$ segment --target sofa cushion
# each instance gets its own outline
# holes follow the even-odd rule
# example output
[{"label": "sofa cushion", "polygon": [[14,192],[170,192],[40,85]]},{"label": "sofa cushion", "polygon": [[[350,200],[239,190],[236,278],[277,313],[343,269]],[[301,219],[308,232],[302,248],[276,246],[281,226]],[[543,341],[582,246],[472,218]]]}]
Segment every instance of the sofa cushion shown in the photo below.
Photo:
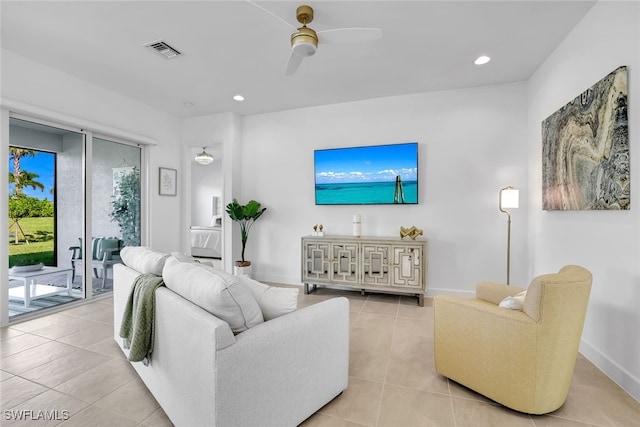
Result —
[{"label": "sofa cushion", "polygon": [[120,251],[120,255],[124,264],[143,274],[147,274],[162,275],[163,268],[168,254],[155,251],[146,247],[136,246],[127,246]]},{"label": "sofa cushion", "polygon": [[166,287],[228,323],[233,333],[238,333],[264,322],[261,309],[247,286],[239,281],[237,277],[223,271],[201,263],[180,262],[175,256],[168,256],[162,274]]},{"label": "sofa cushion", "polygon": [[172,252],[170,255],[174,257],[179,261],[182,262],[191,263],[195,263],[199,262],[197,259],[190,255],[185,254],[180,252]]},{"label": "sofa cushion", "polygon": [[253,296],[256,300],[261,310],[265,321],[273,319],[285,314],[295,311],[297,307],[299,289],[295,288],[273,287],[262,283],[243,275],[238,277],[241,283],[245,284],[251,292]]},{"label": "sofa cushion", "polygon": [[175,257],[177,259],[182,262],[193,263],[200,263],[215,267],[215,266],[212,260],[206,259],[202,259],[196,258],[190,255],[179,252],[172,252],[171,255]]}]

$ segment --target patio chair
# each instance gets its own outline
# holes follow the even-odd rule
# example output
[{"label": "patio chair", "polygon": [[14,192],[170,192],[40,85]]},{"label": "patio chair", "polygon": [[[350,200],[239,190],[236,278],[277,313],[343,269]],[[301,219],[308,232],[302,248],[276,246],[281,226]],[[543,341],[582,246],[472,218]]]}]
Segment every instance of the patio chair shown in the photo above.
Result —
[{"label": "patio chair", "polygon": [[[92,255],[91,260],[94,274],[96,278],[100,278],[97,270],[102,270],[102,280],[101,289],[104,289],[106,279],[108,275],[108,270],[113,268],[114,264],[121,263],[120,250],[124,247],[123,240],[115,237],[98,237],[92,239]],[[71,251],[72,281],[75,279],[76,266],[80,267],[83,265],[82,240],[80,237],[80,246],[72,246],[68,249]]]}]

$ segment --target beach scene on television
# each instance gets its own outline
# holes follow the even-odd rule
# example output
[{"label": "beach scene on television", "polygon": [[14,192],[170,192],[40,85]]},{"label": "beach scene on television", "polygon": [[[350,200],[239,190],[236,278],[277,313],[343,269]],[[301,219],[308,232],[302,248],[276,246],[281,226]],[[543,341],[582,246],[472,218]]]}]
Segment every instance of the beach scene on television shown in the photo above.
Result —
[{"label": "beach scene on television", "polygon": [[316,205],[365,204],[418,204],[418,143],[396,144],[319,150],[314,150],[315,184]]}]

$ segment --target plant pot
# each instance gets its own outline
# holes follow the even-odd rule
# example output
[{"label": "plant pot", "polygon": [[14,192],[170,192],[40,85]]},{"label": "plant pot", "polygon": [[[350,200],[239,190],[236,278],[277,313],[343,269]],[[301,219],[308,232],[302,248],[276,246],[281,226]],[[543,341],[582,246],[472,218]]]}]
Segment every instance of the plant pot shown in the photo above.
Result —
[{"label": "plant pot", "polygon": [[234,275],[239,276],[241,275],[250,276],[251,270],[251,262],[249,261],[236,261],[234,268]]}]

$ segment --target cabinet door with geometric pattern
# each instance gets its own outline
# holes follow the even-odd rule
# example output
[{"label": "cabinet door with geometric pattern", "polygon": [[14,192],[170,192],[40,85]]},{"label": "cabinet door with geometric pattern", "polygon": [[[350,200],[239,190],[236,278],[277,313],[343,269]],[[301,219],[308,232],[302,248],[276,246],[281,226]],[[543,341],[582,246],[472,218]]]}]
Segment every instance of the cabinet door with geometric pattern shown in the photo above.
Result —
[{"label": "cabinet door with geometric pattern", "polygon": [[394,246],[392,249],[392,280],[391,285],[395,287],[409,287],[422,288],[422,279],[421,275],[423,259],[422,258],[422,246]]},{"label": "cabinet door with geometric pattern", "polygon": [[313,241],[308,241],[304,243],[303,250],[303,282],[316,280],[326,281],[330,281],[331,263],[331,258],[332,254],[330,248],[331,246],[329,242]]},{"label": "cabinet door with geometric pattern", "polygon": [[361,246],[362,265],[361,282],[368,285],[373,285],[390,286],[390,261],[391,245],[363,242]]},{"label": "cabinet door with geometric pattern", "polygon": [[334,243],[331,244],[332,260],[332,275],[331,280],[334,282],[341,282],[347,284],[353,284],[358,283],[359,278],[358,269],[358,253],[359,243]]}]

